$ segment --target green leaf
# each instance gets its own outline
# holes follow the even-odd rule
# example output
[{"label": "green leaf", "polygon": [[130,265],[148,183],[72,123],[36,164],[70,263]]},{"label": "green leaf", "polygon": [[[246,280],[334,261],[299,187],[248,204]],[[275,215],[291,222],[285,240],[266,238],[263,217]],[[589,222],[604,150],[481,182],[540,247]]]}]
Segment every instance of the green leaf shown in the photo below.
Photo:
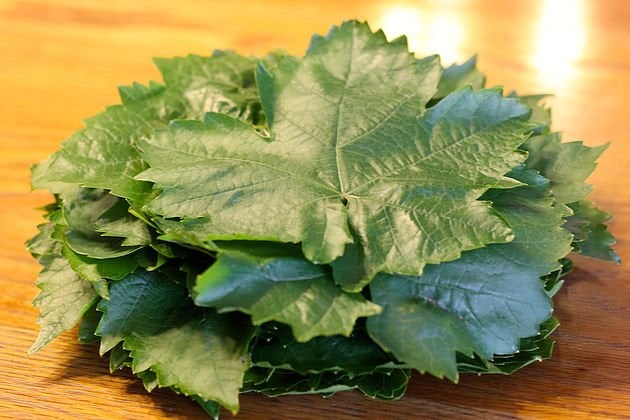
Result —
[{"label": "green leaf", "polygon": [[125,238],[120,246],[142,246],[151,244],[151,235],[148,226],[143,222],[129,213],[129,205],[124,200],[120,200],[101,215],[95,223],[95,229],[101,236],[108,237]]},{"label": "green leaf", "polygon": [[485,76],[476,69],[477,57],[474,56],[462,64],[453,64],[443,70],[434,98],[440,99],[465,86],[469,85],[475,90],[483,88],[485,83]]},{"label": "green leaf", "polygon": [[99,302],[98,310],[104,312],[96,332],[101,338],[101,353],[114,349],[124,339],[124,348],[130,352],[134,372],[143,372],[149,369],[157,375],[157,383],[162,387],[174,387],[186,395],[197,395],[206,400],[215,400],[235,412],[238,407],[238,392],[244,371],[248,365],[246,350],[251,334],[251,326],[246,318],[232,315],[217,315],[211,311],[201,311],[193,307],[185,288],[160,273],[139,271],[122,280],[112,283],[109,300]]},{"label": "green leaf", "polygon": [[393,370],[385,370],[357,376],[349,375],[342,372],[327,372],[303,375],[295,372],[279,369],[252,368],[247,373],[243,387],[243,392],[257,391],[269,396],[313,394],[321,394],[329,396],[337,392],[354,389],[358,389],[370,397],[388,400],[401,398],[405,391],[410,375],[408,370],[397,369]]},{"label": "green leaf", "polygon": [[141,102],[151,98],[162,94],[165,90],[165,86],[152,81],[146,86],[136,82],[129,86],[119,86],[119,95],[124,105],[125,104],[130,104],[136,102]]},{"label": "green leaf", "polygon": [[490,209],[490,204],[476,200],[488,187],[511,187],[519,184],[503,175],[525,158],[514,150],[524,141],[528,111],[515,100],[503,99],[499,91],[459,90],[422,115],[422,107],[434,94],[440,68],[436,59],[414,60],[402,40],[387,43],[382,33],[371,33],[367,25],[351,22],[334,29],[326,39],[317,41],[302,60],[284,58],[272,71],[259,66],[257,80],[272,139],[263,139],[251,125],[222,114],[207,114],[204,122],[178,122],[139,143],[150,168],[136,178],[154,182],[162,193],[148,204],[149,210],[166,217],[196,218],[208,217],[207,239],[251,239],[301,243],[306,257],[316,263],[328,263],[342,255],[347,244],[353,242],[351,230],[357,233],[370,276],[379,271],[417,275],[425,264],[457,259],[461,251],[513,239],[510,229]]},{"label": "green leaf", "polygon": [[113,196],[104,190],[75,186],[72,188],[68,188],[64,193],[62,197],[62,210],[63,218],[69,230],[79,232],[91,237],[96,237],[101,236],[95,231],[96,224],[100,217],[106,212],[121,201],[118,197]]},{"label": "green leaf", "polygon": [[96,310],[96,304],[93,304],[83,315],[80,322],[79,327],[79,331],[78,338],[81,343],[89,344],[94,343],[100,340],[100,337],[96,336],[95,333],[98,323],[101,317],[101,313]]},{"label": "green leaf", "polygon": [[554,341],[548,338],[552,332],[556,330],[559,325],[558,319],[551,317],[542,324],[538,333],[534,336],[522,339],[519,347],[519,351],[509,355],[503,355],[495,356],[492,361],[485,360],[477,356],[473,358],[469,358],[465,357],[460,354],[457,359],[458,367],[458,371],[466,373],[473,373],[510,374],[529,365],[534,362],[550,358],[553,348]]},{"label": "green leaf", "polygon": [[580,142],[572,142],[562,143],[560,134],[556,133],[530,137],[523,145],[523,149],[529,152],[526,164],[527,168],[537,170],[545,177],[551,181],[551,188],[558,203],[566,204],[584,199],[592,189],[590,185],[584,183],[585,179],[592,173],[596,166],[596,160],[608,146],[590,147],[585,146]]},{"label": "green leaf", "polygon": [[45,255],[39,260],[44,267],[36,284],[41,290],[33,302],[34,306],[39,307],[40,313],[37,321],[40,326],[40,332],[36,341],[29,350],[30,355],[38,351],[62,333],[74,327],[79,321],[83,315],[94,303],[99,298],[90,284],[76,275],[64,258],[54,255]]},{"label": "green leaf", "polygon": [[563,277],[564,277],[571,272],[573,268],[573,264],[571,260],[567,258],[562,258],[560,262],[562,266],[561,268],[542,277],[541,279],[543,282],[547,293],[550,297],[554,297],[555,295],[561,288],[564,283]]},{"label": "green leaf", "polygon": [[359,390],[367,396],[373,398],[384,400],[395,400],[401,398],[406,391],[408,382],[411,376],[410,369],[393,369],[391,370],[382,370],[369,374],[357,376],[353,381]]},{"label": "green leaf", "polygon": [[[513,227],[516,237],[510,244],[497,244],[465,253],[457,261],[428,266],[421,277],[410,277],[379,275],[370,286],[373,301],[384,307],[383,314],[368,318],[367,325],[369,333],[382,348],[390,352],[399,360],[420,371],[457,381],[456,352],[471,357],[473,352],[485,359],[490,359],[496,354],[510,354],[518,350],[521,338],[536,334],[539,324],[549,317],[553,306],[539,277],[559,268],[558,260],[570,251],[571,236],[562,226],[566,208],[556,207],[546,185],[538,183],[534,177],[534,185],[505,190],[496,190],[486,195],[494,201],[496,211]],[[514,172],[523,182],[532,176],[526,172]]]},{"label": "green leaf", "polygon": [[150,184],[136,181],[133,177],[145,168],[145,164],[139,156],[134,145],[138,138],[148,135],[156,128],[164,125],[173,118],[183,113],[178,101],[166,95],[153,95],[141,101],[109,107],[101,113],[85,121],[85,128],[75,133],[62,144],[62,149],[52,156],[46,172],[33,180],[35,188],[46,188],[48,183],[55,182],[75,183],[83,186],[111,190],[112,194],[136,201],[142,201],[145,195],[150,192]]},{"label": "green leaf", "polygon": [[592,203],[586,200],[583,200],[570,204],[574,214],[568,218],[566,227],[578,238],[573,242],[574,251],[581,253],[581,254],[606,261],[612,261],[620,265],[621,261],[619,256],[611,247],[615,242],[615,240],[604,222],[609,221],[612,215],[601,210]]},{"label": "green leaf", "polygon": [[161,59],[155,60],[163,74],[168,88],[156,83],[145,86],[135,83],[131,86],[121,87],[120,92],[123,104],[109,107],[101,113],[85,121],[85,128],[75,133],[62,144],[62,149],[53,155],[45,166],[33,169],[33,184],[35,188],[53,188],[60,183],[75,183],[83,186],[111,190],[112,194],[126,198],[135,203],[143,203],[150,191],[150,184],[133,179],[146,166],[138,154],[135,144],[139,138],[149,135],[154,130],[177,118],[200,118],[207,111],[230,112],[230,107],[247,110],[231,114],[252,118],[257,109],[253,79],[255,60],[242,57],[232,53],[219,53],[210,58],[195,56],[167,60]]},{"label": "green leaf", "polygon": [[117,208],[122,200],[110,194],[104,190],[76,187],[65,190],[63,198],[63,223],[57,223],[68,225],[63,234],[63,241],[73,252],[94,259],[105,259],[121,257],[132,253],[140,249],[144,245],[124,246],[127,238],[119,238],[103,237],[97,230],[97,226],[100,221],[108,221],[107,216],[102,220],[103,215],[108,215],[113,208]]},{"label": "green leaf", "polygon": [[220,410],[221,408],[219,404],[212,400],[208,401],[194,395],[190,397],[197,402],[207,415],[208,414],[213,420],[218,420],[220,416]]},{"label": "green leaf", "polygon": [[357,318],[381,313],[380,307],[366,300],[359,294],[351,294],[343,291],[335,285],[329,273],[321,266],[314,265],[305,259],[298,250],[270,245],[247,251],[234,250],[221,252],[212,266],[198,277],[194,289],[194,298],[197,305],[217,308],[221,312],[238,310],[252,315],[252,322],[257,325],[273,320],[290,325],[297,341],[304,342],[321,335],[350,335]]},{"label": "green leaf", "polygon": [[148,393],[152,391],[159,386],[159,384],[156,373],[150,370],[146,370],[141,372],[136,372],[136,375],[142,380],[144,388]]},{"label": "green leaf", "polygon": [[238,412],[238,395],[243,379],[244,373],[249,365],[247,347],[251,333],[247,320],[240,316],[228,315],[218,315],[209,310],[191,315],[187,321],[177,326],[152,335],[135,334],[125,339],[125,348],[131,351],[134,373],[150,369],[157,374],[157,380],[160,386],[165,387],[173,386],[186,395],[195,395],[205,400],[216,401],[234,413]]},{"label": "green leaf", "polygon": [[36,235],[27,242],[27,248],[34,257],[39,258],[45,255],[52,254],[58,254],[60,245],[58,241],[52,238],[51,236],[55,230],[55,224],[51,222],[38,225],[38,234]]},{"label": "green leaf", "polygon": [[[390,352],[399,360],[410,365],[422,373],[427,372],[441,378],[445,376],[453,381],[457,381],[458,375],[455,360],[455,352],[471,355],[479,345],[458,316],[456,308],[451,307],[445,302],[435,302],[431,294],[431,285],[421,283],[418,278],[409,278],[380,274],[372,282],[370,286],[373,301],[384,307],[383,314],[368,319],[367,325],[370,335],[384,350]],[[473,297],[484,296],[483,290],[476,294],[475,289],[483,288],[484,284],[472,284],[467,292],[464,285],[441,285],[446,292],[445,301],[449,298],[451,291]],[[475,315],[476,306],[467,310]]]},{"label": "green leaf", "polygon": [[513,171],[512,176],[530,185],[510,190],[492,190],[483,197],[493,201],[495,210],[504,218],[514,231],[516,238],[509,244],[487,247],[493,252],[497,252],[513,262],[518,268],[514,269],[530,272],[538,278],[560,268],[559,260],[570,253],[572,236],[563,226],[566,218],[570,213],[570,209],[562,204],[557,203],[557,198],[553,192],[553,184],[546,181],[541,183],[535,179],[529,179],[530,171],[521,172]]},{"label": "green leaf", "polygon": [[109,351],[109,366],[110,374],[120,369],[131,366],[131,359],[128,351],[123,348],[123,343],[121,342]]},{"label": "green leaf", "polygon": [[138,256],[135,254],[125,255],[117,258],[101,259],[94,259],[78,254],[68,247],[64,245],[62,253],[68,261],[74,271],[84,279],[90,282],[97,282],[103,279],[119,280],[131,273],[138,267]]},{"label": "green leaf", "polygon": [[551,126],[551,112],[550,108],[544,105],[544,100],[550,96],[545,94],[535,95],[530,95],[518,96],[514,91],[508,96],[518,98],[520,102],[528,107],[532,110],[530,121],[538,125],[534,131],[537,134],[549,133]]},{"label": "green leaf", "polygon": [[152,334],[162,329],[175,312],[188,304],[187,291],[184,287],[172,281],[163,274],[154,272],[150,273],[143,270],[139,271],[111,284],[108,300],[103,300],[99,303],[97,308],[103,315],[95,334],[101,337],[100,353],[103,354],[113,348],[132,333]]},{"label": "green leaf", "polygon": [[187,219],[179,221],[166,219],[159,217],[155,217],[151,219],[161,234],[158,238],[163,241],[176,243],[206,251],[216,252],[218,248],[213,242],[207,239],[207,235],[208,223],[208,218]]},{"label": "green leaf", "polygon": [[246,372],[241,392],[259,392],[272,397],[286,395],[321,394],[325,396],[330,396],[337,392],[350,390],[356,387],[345,383],[349,379],[341,372],[328,372],[313,374],[302,375],[288,370],[253,367]]},{"label": "green leaf", "polygon": [[342,371],[352,375],[372,372],[380,366],[391,362],[391,358],[384,353],[363,331],[355,329],[350,337],[337,336],[325,337],[316,337],[304,343],[297,342],[290,331],[281,325],[271,324],[264,324],[261,329],[251,347],[252,361],[256,366],[289,369],[302,374],[315,373],[326,371]]},{"label": "green leaf", "polygon": [[257,60],[250,57],[245,57],[229,51],[217,51],[210,57],[204,57],[196,55],[166,59],[160,58],[154,60],[160,70],[168,88],[176,95],[183,98],[185,102],[187,118],[201,119],[206,112],[219,112],[251,120],[258,101],[254,72]]}]

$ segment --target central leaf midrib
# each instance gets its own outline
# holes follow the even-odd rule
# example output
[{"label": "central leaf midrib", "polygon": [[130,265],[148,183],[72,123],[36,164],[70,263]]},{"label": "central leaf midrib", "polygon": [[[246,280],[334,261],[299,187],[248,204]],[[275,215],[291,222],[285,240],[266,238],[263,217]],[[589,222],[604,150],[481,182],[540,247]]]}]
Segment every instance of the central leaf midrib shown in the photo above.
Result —
[{"label": "central leaf midrib", "polygon": [[350,73],[351,75],[354,56],[354,33],[350,38],[350,52],[347,70],[344,79],[344,85],[337,104],[335,122],[333,127],[334,135],[333,139],[335,151],[335,163],[337,171],[337,175],[339,182],[340,194],[343,200],[346,196],[346,193],[342,171],[341,167],[342,165],[341,161],[340,132],[340,125],[341,112],[348,88]]}]

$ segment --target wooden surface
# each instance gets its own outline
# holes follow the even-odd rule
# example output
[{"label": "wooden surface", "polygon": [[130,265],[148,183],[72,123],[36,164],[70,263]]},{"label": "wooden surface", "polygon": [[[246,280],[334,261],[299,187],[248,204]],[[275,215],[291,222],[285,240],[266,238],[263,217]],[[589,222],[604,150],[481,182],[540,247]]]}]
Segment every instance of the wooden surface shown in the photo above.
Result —
[{"label": "wooden surface", "polygon": [[[398,2],[384,1],[213,1],[37,1],[0,1],[0,301],[0,418],[189,418],[204,417],[198,406],[165,390],[146,395],[141,385],[126,374],[108,375],[106,361],[98,357],[96,347],[76,345],[75,332],[66,334],[35,356],[26,357],[26,351],[37,335],[36,310],[31,307],[39,265],[26,253],[22,243],[35,233],[41,214],[34,209],[50,201],[46,192],[30,193],[28,167],[56,150],[61,140],[81,126],[80,120],[117,101],[116,87],[134,80],[143,82],[159,78],[150,57],[195,53],[206,54],[219,47],[257,55],[280,46],[295,54],[303,53],[312,32],[325,33],[330,25],[352,17],[368,19],[374,27],[383,26],[390,36],[404,31],[410,34],[410,46],[419,53],[441,52],[448,60],[462,60],[476,52],[491,85],[500,84],[523,93],[553,92],[554,128],[565,133],[565,139],[580,139],[590,146],[612,141],[591,181],[596,187],[591,199],[616,215],[610,226],[618,239],[617,252],[630,263],[630,18],[630,2],[622,0],[564,1],[479,1],[467,0]],[[415,374],[406,396],[395,403],[374,402],[356,393],[344,393],[325,400],[315,396],[271,399],[255,395],[243,396],[240,418],[461,418],[467,416],[486,418],[630,418],[630,264],[618,266],[577,258],[577,268],[556,300],[556,314],[562,323],[553,360],[530,367],[512,376],[465,376],[458,385]]]}]

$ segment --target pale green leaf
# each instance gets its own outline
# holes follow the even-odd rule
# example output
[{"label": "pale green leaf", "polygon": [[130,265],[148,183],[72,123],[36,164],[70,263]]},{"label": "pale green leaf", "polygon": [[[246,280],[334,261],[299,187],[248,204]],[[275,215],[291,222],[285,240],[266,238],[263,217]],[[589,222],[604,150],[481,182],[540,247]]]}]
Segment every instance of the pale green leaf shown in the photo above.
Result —
[{"label": "pale green leaf", "polygon": [[45,255],[39,260],[44,266],[36,285],[41,290],[33,302],[34,306],[39,307],[40,313],[37,321],[40,326],[39,336],[28,352],[35,353],[62,333],[74,327],[79,321],[83,315],[94,303],[98,297],[90,283],[80,278],[71,268],[65,259],[59,256],[51,255]]},{"label": "pale green leaf", "polygon": [[583,183],[596,167],[596,160],[608,146],[606,145],[595,147],[584,146],[581,142],[562,142],[560,134],[556,133],[530,137],[523,145],[523,149],[529,152],[526,164],[527,168],[538,170],[545,177],[551,181],[551,187],[554,196],[558,203],[566,204],[584,199],[592,189],[590,185]]},{"label": "pale green leaf", "polygon": [[193,312],[188,320],[181,324],[152,335],[135,334],[125,339],[125,348],[131,351],[132,367],[135,372],[143,371],[149,369],[156,373],[158,382],[161,387],[175,387],[185,395],[196,395],[205,400],[216,401],[234,413],[238,412],[238,396],[245,372],[249,366],[247,350],[250,334],[246,319],[231,314],[217,315],[210,311],[200,313]]},{"label": "pale green leaf", "polygon": [[434,97],[440,99],[445,97],[449,94],[465,86],[470,86],[474,89],[480,89],[484,87],[485,81],[485,76],[476,68],[477,62],[477,57],[475,55],[462,64],[453,64],[448,67],[444,68],[438,84],[438,89]]},{"label": "pale green leaf", "polygon": [[[112,194],[126,198],[135,203],[143,203],[150,191],[150,184],[133,179],[146,166],[138,154],[135,145],[138,139],[151,134],[154,129],[164,126],[175,118],[200,118],[207,111],[222,111],[249,118],[258,108],[253,80],[255,61],[230,53],[222,53],[209,58],[194,56],[168,60],[160,59],[156,61],[163,73],[167,87],[152,82],[148,87],[138,84],[119,88],[123,104],[109,107],[99,114],[86,120],[84,129],[78,131],[62,143],[62,149],[51,156],[44,166],[33,168],[33,184],[35,188],[53,188],[64,183],[79,184],[83,186],[111,190]],[[240,109],[248,109],[248,114],[242,113]],[[230,106],[237,108],[236,112],[231,112]],[[226,97],[230,105],[225,106]]]},{"label": "pale green leaf", "polygon": [[255,80],[254,71],[257,59],[245,57],[229,51],[218,51],[209,57],[194,55],[166,59],[160,58],[154,60],[161,72],[168,89],[185,101],[187,118],[201,119],[206,112],[219,112],[228,114],[248,120],[255,118],[256,107],[260,109]]}]

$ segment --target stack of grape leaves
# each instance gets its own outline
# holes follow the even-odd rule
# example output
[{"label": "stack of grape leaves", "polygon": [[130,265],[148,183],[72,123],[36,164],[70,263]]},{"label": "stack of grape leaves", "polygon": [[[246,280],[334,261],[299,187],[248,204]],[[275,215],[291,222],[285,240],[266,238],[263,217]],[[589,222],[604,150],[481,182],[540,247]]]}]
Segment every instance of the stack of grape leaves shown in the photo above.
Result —
[{"label": "stack of grape leaves", "polygon": [[41,332],[31,351],[36,352],[61,333],[79,324],[79,339],[86,343],[100,342],[100,354],[109,356],[111,371],[130,367],[149,391],[162,386],[193,398],[212,416],[218,416],[221,405],[235,414],[239,407],[239,393],[260,392],[269,395],[316,393],[326,395],[355,388],[372,398],[397,399],[404,394],[412,369],[457,382],[459,373],[509,373],[550,356],[554,342],[549,337],[559,323],[552,315],[552,298],[572,264],[566,257],[572,251],[601,259],[620,262],[610,245],[615,242],[604,223],[611,217],[585,199],[591,188],[584,182],[604,148],[563,141],[550,128],[550,111],[539,104],[544,96],[505,95],[499,88],[486,89],[474,59],[442,69],[437,55],[418,59],[408,52],[404,37],[388,42],[382,32],[372,32],[367,24],[351,21],[332,28],[328,36],[314,36],[304,58],[277,52],[260,59],[229,53],[156,60],[165,82],[120,87],[122,102],[89,119],[51,157],[33,168],[33,186],[51,190],[56,201],[45,208],[47,221],[27,246],[44,267],[38,282]]}]

